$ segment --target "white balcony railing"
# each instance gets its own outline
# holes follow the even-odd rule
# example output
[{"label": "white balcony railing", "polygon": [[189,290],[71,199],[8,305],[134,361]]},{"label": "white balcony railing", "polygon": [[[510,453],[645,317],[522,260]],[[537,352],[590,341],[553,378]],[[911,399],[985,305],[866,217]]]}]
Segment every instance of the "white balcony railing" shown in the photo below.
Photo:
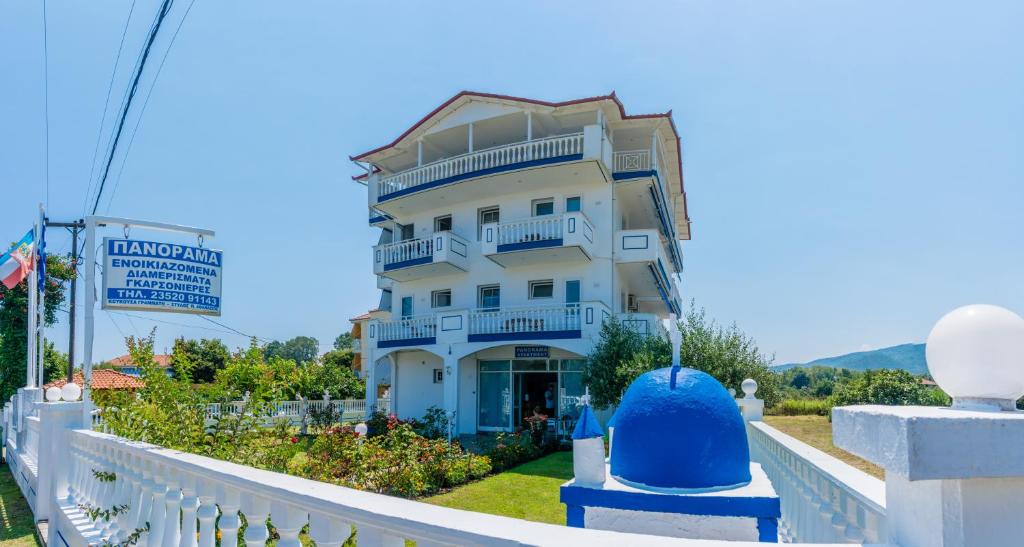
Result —
[{"label": "white balcony railing", "polygon": [[384,342],[415,339],[432,338],[436,336],[437,328],[436,315],[425,315],[389,321],[383,321],[377,324],[378,334],[378,343]]},{"label": "white balcony railing", "polygon": [[501,245],[560,239],[562,239],[562,216],[547,215],[549,216],[535,217],[523,220],[502,223],[498,224],[497,237],[497,244]]},{"label": "white balcony railing", "polygon": [[631,151],[618,151],[613,153],[613,172],[647,171],[651,169],[650,150],[633,150]]},{"label": "white balcony railing", "polygon": [[583,154],[584,142],[583,133],[574,133],[498,146],[443,159],[418,167],[379,179],[378,183],[378,196],[384,196],[447,178],[528,161],[554,158],[579,154]]},{"label": "white balcony railing", "polygon": [[748,426],[751,458],[761,464],[780,497],[782,517],[779,528],[780,539],[792,542],[809,543],[883,543],[887,540],[886,523],[885,483],[760,421],[749,421]]},{"label": "white balcony railing", "polygon": [[483,309],[474,311],[469,314],[469,335],[489,334],[534,333],[581,330],[580,306],[576,305],[560,305],[558,306],[511,308],[493,310]]},{"label": "white balcony railing", "polygon": [[375,254],[379,253],[381,258],[380,260],[386,268],[386,266],[423,258],[433,257],[433,237],[406,240],[379,245],[375,247]]}]

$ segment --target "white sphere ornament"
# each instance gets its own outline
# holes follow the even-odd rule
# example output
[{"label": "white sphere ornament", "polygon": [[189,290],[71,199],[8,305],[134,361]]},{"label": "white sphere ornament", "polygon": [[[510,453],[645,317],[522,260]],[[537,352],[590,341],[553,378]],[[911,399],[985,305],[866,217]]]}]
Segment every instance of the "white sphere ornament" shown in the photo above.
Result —
[{"label": "white sphere ornament", "polygon": [[756,392],[758,387],[757,382],[753,379],[749,378],[744,380],[741,384],[741,388],[746,398],[754,398]]},{"label": "white sphere ornament", "polygon": [[61,390],[61,395],[64,401],[74,401],[78,400],[82,393],[81,387],[75,383],[72,382],[65,385]]},{"label": "white sphere ornament", "polygon": [[367,423],[359,423],[354,428],[355,432],[361,437],[366,437],[368,430]]},{"label": "white sphere ornament", "polygon": [[51,402],[55,402],[61,400],[61,389],[55,386],[53,386],[46,389],[45,393],[45,397],[47,401]]},{"label": "white sphere ornament", "polygon": [[970,305],[955,309],[941,318],[932,329],[926,342],[926,359],[928,368],[935,381],[953,400],[952,408],[979,410],[1014,410],[1016,400],[1024,395],[1024,318],[1007,309],[991,305]]}]

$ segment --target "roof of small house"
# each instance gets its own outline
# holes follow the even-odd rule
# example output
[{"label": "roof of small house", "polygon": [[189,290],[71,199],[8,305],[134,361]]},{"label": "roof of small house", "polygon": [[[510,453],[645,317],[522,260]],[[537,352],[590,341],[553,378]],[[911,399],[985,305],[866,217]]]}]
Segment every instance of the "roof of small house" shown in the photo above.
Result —
[{"label": "roof of small house", "polygon": [[[127,354],[109,360],[108,363],[113,366],[118,367],[125,367],[134,366],[131,356]],[[157,366],[161,368],[169,368],[171,365],[171,355],[165,354],[158,354],[153,356],[153,359]]]},{"label": "roof of small house", "polygon": [[[91,386],[93,390],[130,390],[144,388],[145,382],[139,378],[111,369],[98,369],[92,371],[92,377]],[[47,384],[43,388],[56,387],[61,388],[68,383],[65,379],[61,379]],[[74,375],[74,382],[80,386],[84,384],[83,374],[77,371]]]}]

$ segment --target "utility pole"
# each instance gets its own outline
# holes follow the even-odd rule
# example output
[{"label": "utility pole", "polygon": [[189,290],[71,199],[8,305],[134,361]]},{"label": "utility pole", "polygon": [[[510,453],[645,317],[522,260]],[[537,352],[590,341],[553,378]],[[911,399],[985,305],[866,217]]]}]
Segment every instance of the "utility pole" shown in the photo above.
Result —
[{"label": "utility pole", "polygon": [[69,383],[73,382],[75,355],[76,311],[76,295],[78,264],[78,238],[80,231],[86,227],[83,218],[73,222],[51,222],[46,218],[46,225],[49,227],[60,227],[67,228],[72,236],[72,268],[75,273],[70,286],[69,327],[69,345],[68,354],[67,381]]}]

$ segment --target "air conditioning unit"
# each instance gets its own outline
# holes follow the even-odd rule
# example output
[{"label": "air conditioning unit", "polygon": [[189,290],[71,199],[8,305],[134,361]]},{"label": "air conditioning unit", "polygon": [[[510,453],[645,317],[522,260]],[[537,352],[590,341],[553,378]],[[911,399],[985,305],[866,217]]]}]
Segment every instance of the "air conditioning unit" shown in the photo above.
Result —
[{"label": "air conditioning unit", "polygon": [[627,312],[632,313],[637,313],[639,309],[639,305],[636,296],[632,294],[627,294]]}]

